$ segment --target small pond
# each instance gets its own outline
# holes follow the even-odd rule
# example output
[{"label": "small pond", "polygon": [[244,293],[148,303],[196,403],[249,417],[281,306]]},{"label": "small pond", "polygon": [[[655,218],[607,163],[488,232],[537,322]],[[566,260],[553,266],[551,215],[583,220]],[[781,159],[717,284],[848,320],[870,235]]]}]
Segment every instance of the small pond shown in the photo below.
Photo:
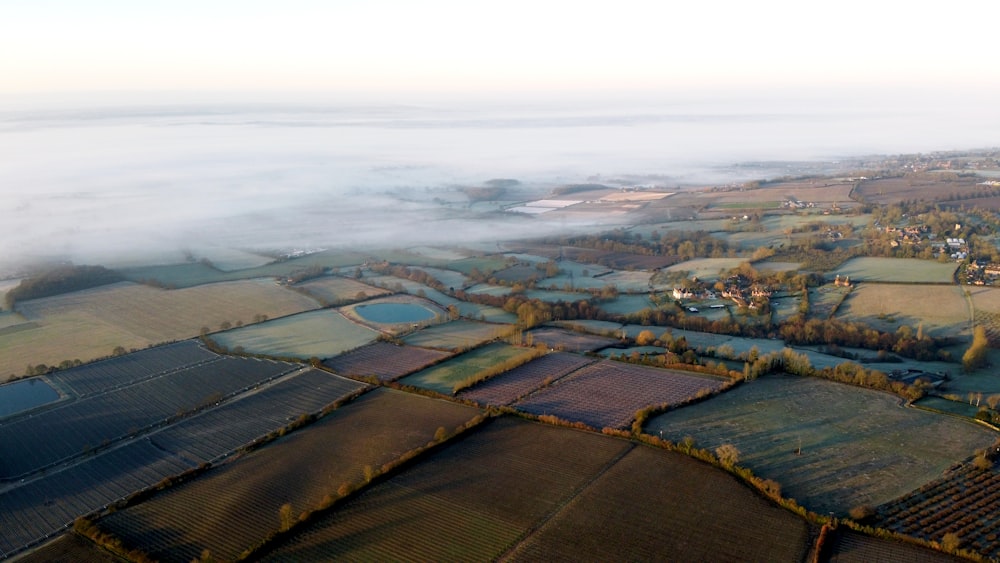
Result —
[{"label": "small pond", "polygon": [[0,418],[52,402],[59,399],[59,393],[46,382],[38,378],[33,378],[0,385]]},{"label": "small pond", "polygon": [[360,305],[354,308],[356,313],[366,320],[378,323],[413,323],[432,319],[436,316],[433,311],[421,305],[405,303],[378,303],[367,305]]}]

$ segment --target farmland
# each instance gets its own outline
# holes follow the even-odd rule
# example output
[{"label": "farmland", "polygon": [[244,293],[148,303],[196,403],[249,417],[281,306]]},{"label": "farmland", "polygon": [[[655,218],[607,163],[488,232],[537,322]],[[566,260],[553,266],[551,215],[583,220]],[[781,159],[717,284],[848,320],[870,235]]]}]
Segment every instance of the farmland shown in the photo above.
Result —
[{"label": "farmland", "polygon": [[530,354],[532,350],[497,342],[480,347],[401,379],[402,384],[433,390],[443,394],[451,394],[454,387],[458,384],[487,370],[493,366],[509,360],[515,361]]},{"label": "farmland", "polygon": [[689,561],[803,561],[810,548],[810,531],[806,521],[771,504],[725,473],[704,467],[701,463],[676,453],[658,451],[645,447],[635,447],[604,472],[503,559],[510,561],[570,561],[582,554],[593,561],[652,561],[676,556]]},{"label": "farmland", "polygon": [[318,303],[312,299],[276,285],[271,280],[247,280],[193,287],[188,289],[165,290],[129,283],[122,283],[51,297],[18,303],[17,308],[26,318],[36,323],[32,329],[0,335],[0,347],[6,351],[0,357],[0,375],[23,375],[26,363],[56,365],[66,359],[91,360],[110,355],[116,346],[132,349],[197,336],[203,327],[215,330],[223,323],[251,322],[257,314],[273,318],[318,308]]},{"label": "farmland", "polygon": [[248,352],[279,357],[307,359],[312,357],[327,358],[372,342],[378,335],[377,331],[353,322],[335,310],[324,309],[290,316],[215,334],[210,338],[220,345],[232,350],[240,349]]},{"label": "farmland", "polygon": [[149,555],[160,561],[188,561],[198,558],[206,548],[218,559],[233,560],[278,528],[280,507],[287,503],[299,511],[316,509],[345,483],[358,483],[364,480],[364,466],[379,467],[432,440],[438,427],[454,428],[466,422],[478,413],[477,409],[384,389],[371,392],[342,407],[306,428],[293,433],[265,448],[214,469],[198,479],[160,494],[149,500],[101,519],[98,526],[113,533],[128,545],[140,547]]},{"label": "farmland", "polygon": [[404,337],[403,341],[408,345],[455,351],[469,348],[502,337],[510,332],[512,325],[488,323],[463,320],[457,320],[419,330]]},{"label": "farmland", "polygon": [[382,342],[375,342],[369,345],[358,348],[325,361],[324,365],[337,373],[350,377],[374,376],[383,381],[391,381],[443,360],[452,354],[449,352],[413,346],[403,346]]},{"label": "farmland", "polygon": [[954,275],[958,265],[954,262],[942,262],[909,258],[895,258],[891,259],[868,257],[855,257],[837,267],[830,273],[844,277],[848,277],[855,282],[876,282],[931,283],[949,284],[954,282]]},{"label": "farmland", "polygon": [[388,294],[388,290],[369,285],[350,278],[335,276],[324,276],[306,281],[295,285],[297,289],[304,291],[322,303],[336,306],[356,301]]},{"label": "farmland", "polygon": [[946,534],[955,534],[962,547],[996,560],[1000,555],[1000,516],[998,512],[1000,476],[991,462],[981,469],[970,461],[946,472],[940,479],[929,482],[911,493],[879,507],[875,516],[880,526],[893,531],[931,541],[942,542]]},{"label": "farmland", "polygon": [[783,492],[816,512],[844,514],[856,505],[884,503],[933,479],[951,464],[970,456],[973,450],[989,445],[994,438],[989,430],[955,419],[901,406],[901,400],[891,395],[822,380],[769,375],[697,404],[656,416],[646,425],[645,432],[678,441],[690,435],[700,447],[712,449],[729,442],[741,451],[741,463],[758,475],[781,482]]},{"label": "farmland", "polygon": [[553,352],[517,367],[507,372],[459,392],[457,397],[488,405],[508,405],[532,392],[561,378],[593,362],[593,360],[573,354],[560,352]]},{"label": "farmland", "polygon": [[670,272],[686,272],[689,277],[696,277],[703,280],[714,280],[719,279],[722,274],[738,266],[747,259],[733,258],[697,258],[699,259],[688,260],[668,267],[665,271]]},{"label": "farmland", "polygon": [[282,427],[302,414],[317,412],[325,406],[360,389],[361,384],[315,370],[301,370],[244,398],[230,401],[149,435],[148,439],[136,440],[84,457],[65,468],[48,471],[0,492],[0,520],[0,557],[13,553],[65,529],[77,517],[101,509],[130,495],[205,462],[214,462]]},{"label": "farmland", "polygon": [[627,364],[606,359],[578,370],[569,376],[515,404],[517,409],[536,415],[554,415],[565,420],[584,423],[593,428],[625,428],[632,422],[637,411],[647,406],[665,404],[678,404],[697,395],[717,390],[727,385],[725,379],[656,368]]},{"label": "farmland", "polygon": [[[748,552],[760,560],[801,561],[809,549],[809,527],[802,519],[767,503],[731,477],[678,454],[658,451],[611,438],[506,418],[495,421],[343,505],[264,556],[265,561],[306,560],[456,560],[551,561],[587,559],[592,560],[659,560],[680,555],[693,560],[710,559],[722,549],[722,560],[744,560]],[[719,545],[716,534],[726,534],[728,547]],[[688,510],[695,503],[704,510]]]},{"label": "farmland", "polygon": [[619,341],[612,338],[548,327],[531,330],[526,336],[534,345],[543,344],[549,348],[563,351],[580,352],[592,351],[616,344]]},{"label": "farmland", "polygon": [[970,333],[970,316],[969,305],[961,287],[956,285],[924,285],[861,283],[852,291],[837,311],[836,317],[845,320],[859,321],[883,331],[894,332],[905,325],[915,332],[921,327],[924,334],[935,336],[954,336]]}]

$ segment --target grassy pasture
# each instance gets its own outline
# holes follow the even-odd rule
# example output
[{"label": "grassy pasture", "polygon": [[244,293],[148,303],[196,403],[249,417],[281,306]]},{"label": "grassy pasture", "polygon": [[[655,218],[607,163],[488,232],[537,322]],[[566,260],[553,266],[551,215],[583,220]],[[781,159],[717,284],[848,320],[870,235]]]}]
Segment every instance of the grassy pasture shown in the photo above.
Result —
[{"label": "grassy pasture", "polygon": [[[404,560],[435,561],[486,561],[499,559],[524,535],[557,510],[609,464],[633,446],[626,441],[523,421],[513,418],[503,418],[478,428],[474,433],[437,452],[389,480],[381,483],[314,523],[265,556],[265,560],[327,561],[338,560],[381,561]],[[627,529],[614,525],[603,537],[610,538]],[[628,536],[624,541],[639,539]]]},{"label": "grassy pasture", "polygon": [[386,389],[378,389],[333,412],[307,428],[297,431],[258,451],[212,470],[196,479],[99,521],[99,526],[122,538],[126,544],[140,548],[157,560],[186,561],[197,559],[206,548],[218,559],[231,561],[278,528],[280,506],[291,503],[295,514],[318,507],[328,494],[335,498],[340,484],[363,482],[365,466],[379,467],[408,451],[423,446],[433,439],[437,428],[454,429],[480,413],[477,409]]},{"label": "grassy pasture", "polygon": [[461,316],[468,318],[495,323],[513,323],[517,322],[517,314],[509,313],[500,308],[466,302],[462,302],[457,305]]},{"label": "grassy pasture", "polygon": [[809,313],[810,317],[824,320],[829,318],[840,306],[853,289],[828,283],[817,287],[809,288]]},{"label": "grassy pasture", "polygon": [[849,276],[853,282],[890,282],[913,283],[939,283],[944,284],[953,283],[957,264],[953,262],[947,262],[943,263],[935,261],[909,258],[855,257],[845,262],[832,271],[830,275],[838,274],[842,277]]},{"label": "grassy pasture", "polygon": [[506,561],[649,561],[678,559],[688,561],[804,561],[811,547],[809,524],[793,514],[769,503],[729,475],[683,455],[640,446],[634,448],[598,477],[549,520],[517,546]]},{"label": "grassy pasture", "polygon": [[505,268],[509,265],[507,258],[503,256],[495,255],[475,257],[466,258],[449,262],[445,267],[462,273],[469,276],[474,268],[482,273],[498,271]]},{"label": "grassy pasture", "polygon": [[719,279],[723,273],[736,267],[747,260],[743,258],[699,258],[678,263],[665,269],[669,272],[688,272],[688,275],[696,277],[702,280],[706,280],[710,281]]},{"label": "grassy pasture", "polygon": [[328,358],[372,342],[378,335],[377,331],[352,322],[337,311],[325,309],[285,317],[212,335],[213,340],[230,349],[240,347],[249,352],[274,356],[307,359],[313,357]]},{"label": "grassy pasture", "polygon": [[843,320],[859,321],[886,332],[895,332],[900,326],[907,325],[916,333],[919,324],[923,324],[924,333],[933,336],[954,336],[970,333],[970,317],[969,304],[960,285],[920,285],[863,283],[856,286],[837,311],[836,317]]},{"label": "grassy pasture", "polygon": [[529,348],[516,347],[501,343],[493,343],[465,353],[453,358],[405,377],[400,380],[402,384],[433,390],[443,394],[451,394],[456,385],[498,364],[530,354],[534,351]]},{"label": "grassy pasture", "polygon": [[977,286],[964,286],[970,297],[975,310],[975,322],[984,326],[991,341],[995,347],[1000,341],[1000,288]]},{"label": "grassy pasture", "polygon": [[579,330],[593,334],[615,337],[620,337],[623,325],[620,323],[609,321],[587,320],[573,320],[569,321],[557,321],[552,323],[553,325],[566,328],[572,330]]},{"label": "grassy pasture", "polygon": [[385,289],[369,285],[353,279],[336,276],[325,276],[316,278],[297,284],[295,287],[304,291],[316,298],[319,302],[334,305],[340,305],[358,300],[359,294],[363,293],[368,297],[375,297],[385,295],[391,292]]},{"label": "grassy pasture", "polygon": [[691,435],[700,447],[711,449],[730,442],[740,450],[740,463],[752,469],[755,474],[780,482],[784,493],[814,512],[843,514],[861,504],[878,505],[914,489],[938,476],[949,465],[970,455],[977,448],[988,446],[994,440],[992,431],[954,418],[902,407],[899,399],[891,395],[822,380],[774,375],[755,380],[708,400],[657,416],[648,423],[645,432],[678,441]]},{"label": "grassy pasture", "polygon": [[457,320],[419,330],[403,338],[404,342],[409,345],[448,350],[456,350],[469,348],[500,337],[510,330],[510,325],[498,324],[464,320]]},{"label": "grassy pasture", "polygon": [[198,335],[202,327],[216,329],[224,322],[250,322],[258,313],[273,318],[318,308],[318,303],[306,296],[276,285],[270,280],[257,279],[205,285],[180,290],[166,290],[125,282],[77,292],[19,303],[17,308],[27,319],[36,323],[34,328],[0,335],[0,376],[22,374],[27,363],[53,365],[67,359],[89,360],[109,355],[116,346],[143,348],[153,344],[189,338]]}]

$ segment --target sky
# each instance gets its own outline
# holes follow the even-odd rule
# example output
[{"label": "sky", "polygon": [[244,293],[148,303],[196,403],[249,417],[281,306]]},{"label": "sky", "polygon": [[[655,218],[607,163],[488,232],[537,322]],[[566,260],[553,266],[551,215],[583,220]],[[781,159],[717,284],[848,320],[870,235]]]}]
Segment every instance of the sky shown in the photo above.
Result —
[{"label": "sky", "polygon": [[280,2],[253,0],[2,0],[0,6],[0,94],[10,100],[41,100],[62,94],[136,96],[147,92],[318,95],[399,101],[425,96],[502,98],[658,95],[683,92],[732,97],[803,90],[891,91],[892,96],[923,89],[959,99],[975,92],[997,91],[995,24],[1000,5],[978,0],[958,0],[943,4],[903,4],[878,0],[813,3],[783,0],[692,2],[666,1],[508,1],[500,3],[442,0],[285,0]]}]

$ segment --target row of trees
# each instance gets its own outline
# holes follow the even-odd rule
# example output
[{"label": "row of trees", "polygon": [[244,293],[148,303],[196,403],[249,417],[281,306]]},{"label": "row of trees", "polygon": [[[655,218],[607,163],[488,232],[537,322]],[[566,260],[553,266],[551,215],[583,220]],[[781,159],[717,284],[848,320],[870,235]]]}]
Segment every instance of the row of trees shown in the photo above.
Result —
[{"label": "row of trees", "polygon": [[87,289],[121,281],[125,279],[120,273],[101,266],[81,266],[67,265],[51,269],[40,274],[22,280],[19,285],[7,292],[5,299],[7,308],[12,309],[17,301],[47,297]]}]

